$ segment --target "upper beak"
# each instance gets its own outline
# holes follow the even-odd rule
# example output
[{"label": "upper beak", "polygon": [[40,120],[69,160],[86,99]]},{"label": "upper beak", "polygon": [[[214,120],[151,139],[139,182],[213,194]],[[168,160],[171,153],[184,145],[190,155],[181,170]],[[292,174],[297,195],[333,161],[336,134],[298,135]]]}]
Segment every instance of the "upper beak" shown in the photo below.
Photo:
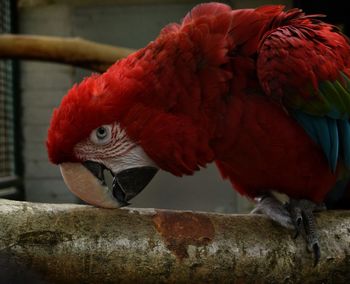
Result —
[{"label": "upper beak", "polygon": [[124,206],[129,205],[128,200],[129,201],[144,189],[158,171],[157,168],[145,166],[141,167],[130,168],[117,173],[116,174],[110,171],[114,178],[113,179],[112,190],[106,184],[103,171],[107,169],[104,165],[91,161],[87,161],[82,164],[76,163],[64,163],[60,165],[62,175],[69,189],[80,198],[88,203],[101,207],[110,208],[118,208]]}]

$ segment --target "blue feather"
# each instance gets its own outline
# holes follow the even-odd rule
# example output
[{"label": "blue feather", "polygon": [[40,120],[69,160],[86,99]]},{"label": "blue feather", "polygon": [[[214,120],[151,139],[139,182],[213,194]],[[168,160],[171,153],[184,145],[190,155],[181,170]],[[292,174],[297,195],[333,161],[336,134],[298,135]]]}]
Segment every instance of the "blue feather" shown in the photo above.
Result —
[{"label": "blue feather", "polygon": [[318,144],[318,132],[314,125],[312,121],[308,118],[309,116],[302,112],[296,111],[292,112],[291,113],[291,114],[304,129],[314,142]]},{"label": "blue feather", "polygon": [[335,172],[337,165],[338,158],[339,152],[339,139],[337,122],[336,120],[327,118],[328,127],[329,133],[329,138],[331,145],[329,151],[328,158],[332,171]]},{"label": "blue feather", "polygon": [[350,122],[347,120],[339,120],[338,123],[338,127],[340,132],[341,142],[341,147],[344,164],[349,170],[350,168]]},{"label": "blue feather", "polygon": [[316,143],[322,146],[322,148],[325,153],[330,164],[331,166],[332,164],[332,158],[330,157],[332,141],[330,140],[331,138],[329,126],[327,120],[327,118],[323,117],[319,117],[307,116],[307,119],[312,123],[316,130]]},{"label": "blue feather", "polygon": [[349,128],[345,127],[340,130],[342,131],[337,130],[339,126],[337,122],[342,121],[327,117],[321,117],[310,115],[300,111],[294,111],[290,113],[304,129],[310,137],[316,144],[320,145],[328,161],[329,165],[333,172],[335,172],[339,156],[339,144],[341,139],[342,145],[344,149],[344,145],[349,145],[346,152],[342,151],[350,158],[350,144],[347,144],[350,138],[344,138],[343,133],[350,136],[350,132],[346,132],[350,130],[350,125]]}]

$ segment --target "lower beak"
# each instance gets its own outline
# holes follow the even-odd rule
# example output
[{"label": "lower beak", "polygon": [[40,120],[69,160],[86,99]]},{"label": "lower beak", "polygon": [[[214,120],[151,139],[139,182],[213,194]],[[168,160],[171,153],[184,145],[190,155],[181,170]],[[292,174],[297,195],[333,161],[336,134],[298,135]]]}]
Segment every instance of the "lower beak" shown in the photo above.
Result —
[{"label": "lower beak", "polygon": [[88,203],[99,207],[110,208],[117,208],[128,205],[130,200],[142,191],[155,175],[157,171],[157,169],[153,167],[140,167],[127,169],[115,174],[111,172],[114,177],[113,182],[112,189],[108,188],[105,182],[103,171],[107,168],[99,163],[88,161],[83,164],[77,163],[62,163],[60,167],[63,178],[70,191],[83,200]]}]

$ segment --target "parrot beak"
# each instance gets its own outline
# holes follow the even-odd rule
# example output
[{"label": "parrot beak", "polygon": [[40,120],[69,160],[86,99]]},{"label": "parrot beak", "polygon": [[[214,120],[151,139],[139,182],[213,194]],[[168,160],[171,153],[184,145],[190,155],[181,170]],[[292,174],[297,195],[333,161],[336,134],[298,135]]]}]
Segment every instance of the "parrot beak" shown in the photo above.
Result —
[{"label": "parrot beak", "polygon": [[129,205],[128,201],[140,193],[152,179],[155,175],[159,169],[153,167],[147,166],[143,166],[145,167],[140,167],[130,168],[122,171],[115,175],[114,174],[112,189],[113,187],[113,195],[121,204]]},{"label": "parrot beak", "polygon": [[[129,205],[128,201],[141,192],[154,176],[158,170],[153,167],[139,167],[126,169],[115,174],[103,165],[92,161],[87,161],[82,164],[78,163],[64,163],[60,164],[60,167],[63,178],[70,191],[89,204],[105,208],[117,208]],[[112,189],[108,188],[105,181],[103,170],[109,170],[113,176],[113,180]]]}]

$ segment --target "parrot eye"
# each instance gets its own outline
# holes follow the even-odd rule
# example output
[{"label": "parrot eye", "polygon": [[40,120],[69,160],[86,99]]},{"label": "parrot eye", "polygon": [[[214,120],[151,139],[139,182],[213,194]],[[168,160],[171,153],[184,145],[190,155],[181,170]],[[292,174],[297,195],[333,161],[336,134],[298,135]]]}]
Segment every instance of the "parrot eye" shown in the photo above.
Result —
[{"label": "parrot eye", "polygon": [[107,136],[107,132],[106,128],[103,127],[99,127],[96,131],[96,137],[101,140],[105,138]]},{"label": "parrot eye", "polygon": [[91,141],[95,143],[95,144],[99,144],[102,145],[108,143],[111,139],[111,126],[107,125],[103,125],[92,131],[91,135],[90,136]]}]

